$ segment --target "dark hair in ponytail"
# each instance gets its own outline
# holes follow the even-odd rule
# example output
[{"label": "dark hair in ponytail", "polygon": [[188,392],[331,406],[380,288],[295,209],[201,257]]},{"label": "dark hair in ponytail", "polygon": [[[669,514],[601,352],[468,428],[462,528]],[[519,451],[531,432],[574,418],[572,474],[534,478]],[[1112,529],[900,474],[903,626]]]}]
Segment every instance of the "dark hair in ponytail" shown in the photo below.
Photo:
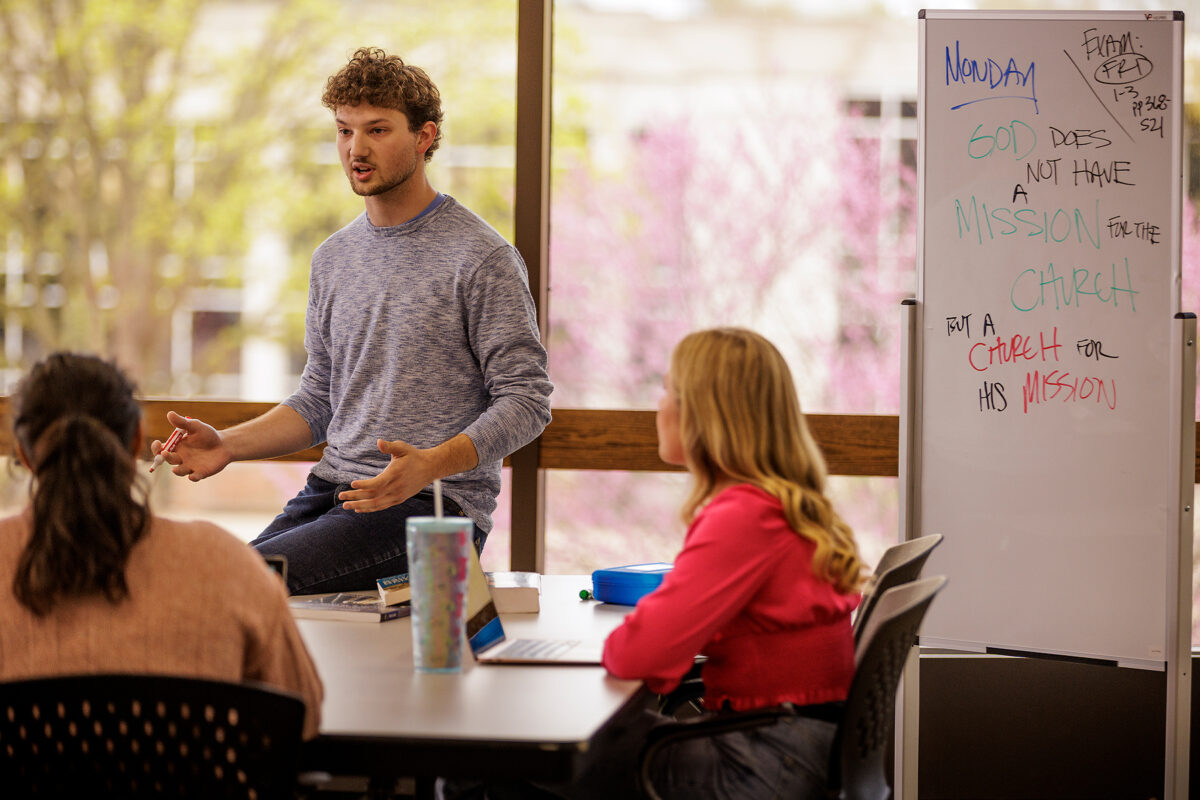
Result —
[{"label": "dark hair in ponytail", "polygon": [[13,587],[18,601],[39,616],[47,614],[60,599],[97,593],[116,603],[129,594],[123,572],[130,552],[148,529],[150,518],[146,482],[138,474],[131,448],[142,415],[132,382],[114,365],[90,354],[56,353],[35,365],[18,386],[13,401],[14,435],[32,465],[32,534],[18,564]]}]

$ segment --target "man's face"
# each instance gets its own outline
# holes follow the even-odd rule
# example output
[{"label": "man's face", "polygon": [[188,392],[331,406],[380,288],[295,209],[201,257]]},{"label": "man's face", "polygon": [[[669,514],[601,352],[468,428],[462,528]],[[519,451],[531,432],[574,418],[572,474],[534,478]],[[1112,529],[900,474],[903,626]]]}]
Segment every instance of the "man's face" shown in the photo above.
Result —
[{"label": "man's face", "polygon": [[339,155],[353,191],[360,196],[377,196],[393,190],[407,188],[419,165],[423,165],[424,149],[428,147],[423,131],[411,132],[406,115],[397,110],[362,104],[355,106],[340,106],[334,111]]}]

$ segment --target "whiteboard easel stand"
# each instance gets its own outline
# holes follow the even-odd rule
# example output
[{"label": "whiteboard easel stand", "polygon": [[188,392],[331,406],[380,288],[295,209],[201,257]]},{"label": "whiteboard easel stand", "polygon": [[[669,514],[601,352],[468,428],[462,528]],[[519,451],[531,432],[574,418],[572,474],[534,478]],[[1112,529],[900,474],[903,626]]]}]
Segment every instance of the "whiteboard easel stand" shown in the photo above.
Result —
[{"label": "whiteboard easel stand", "polygon": [[1177,334],[1172,341],[1172,359],[1183,375],[1178,400],[1179,405],[1172,416],[1180,426],[1179,489],[1179,521],[1177,567],[1168,582],[1168,598],[1174,596],[1178,602],[1169,605],[1168,634],[1165,798],[1189,798],[1191,674],[1192,582],[1195,474],[1196,318],[1193,313],[1179,313],[1175,318]]},{"label": "whiteboard easel stand", "polygon": [[[901,366],[902,386],[899,417],[900,429],[898,456],[900,541],[907,541],[916,537],[912,529],[914,484],[911,460],[915,449],[909,446],[915,442],[915,396],[917,381],[911,379],[915,374],[919,336],[917,300],[911,298],[901,301]],[[916,799],[919,713],[919,645],[910,648],[897,692],[895,729],[893,793],[895,800]]]},{"label": "whiteboard easel stand", "polygon": [[[1169,209],[1159,206],[1164,195],[1146,195],[1144,206],[1173,224],[1168,226],[1171,258],[1170,283],[1155,285],[1157,306],[1170,308],[1166,315],[1152,314],[1142,318],[1148,325],[1116,325],[1104,331],[1123,338],[1130,351],[1142,357],[1125,364],[1161,367],[1170,383],[1162,383],[1163,372],[1154,374],[1145,398],[1157,406],[1153,415],[1142,415],[1137,436],[1129,435],[1133,428],[1107,431],[1122,434],[1121,443],[1128,457],[1146,459],[1155,469],[1138,475],[1142,494],[1153,499],[1152,507],[1144,508],[1134,504],[1115,506],[1125,517],[1126,526],[1148,512],[1155,516],[1153,530],[1162,537],[1151,544],[1164,560],[1162,572],[1157,571],[1156,557],[1144,561],[1142,573],[1129,575],[1137,585],[1161,587],[1161,606],[1143,594],[1135,612],[1122,620],[1126,630],[1107,630],[1108,638],[1076,639],[1074,646],[1058,649],[1060,635],[1050,626],[1039,626],[1030,632],[1013,630],[1013,615],[995,612],[968,623],[957,612],[961,606],[941,603],[926,620],[922,642],[961,649],[1034,656],[1038,654],[1109,658],[1121,667],[1161,670],[1167,683],[1163,797],[1178,800],[1189,797],[1191,676],[1191,570],[1195,476],[1195,411],[1196,323],[1194,315],[1174,313],[1180,308],[1182,149],[1182,118],[1178,112],[1183,95],[1183,12],[1177,11],[1148,12],[923,10],[918,14],[920,56],[918,122],[918,254],[917,299],[907,311],[905,332],[910,338],[901,355],[906,359],[900,435],[908,440],[901,445],[899,475],[907,484],[900,489],[900,503],[905,517],[899,526],[906,539],[926,533],[943,532],[949,539],[934,559],[953,582],[957,569],[961,569],[959,588],[972,588],[968,548],[974,541],[962,527],[965,516],[960,505],[926,502],[926,493],[943,488],[937,482],[951,479],[939,457],[940,473],[924,462],[931,412],[942,424],[953,406],[933,401],[922,389],[930,379],[944,383],[953,375],[925,350],[928,335],[923,319],[930,309],[926,271],[926,195],[930,190],[940,202],[968,183],[961,174],[931,169],[925,157],[931,136],[940,137],[937,164],[944,160],[949,124],[929,125],[926,110],[934,93],[938,104],[954,111],[980,99],[970,94],[963,95],[926,80],[927,64],[942,64],[941,54],[931,55],[929,35],[936,27],[939,46],[954,40],[957,59],[959,39],[968,39],[973,47],[1003,31],[1033,65],[1040,48],[1058,53],[1058,37],[1078,22],[1108,22],[1136,24],[1150,42],[1145,57],[1168,54],[1171,65],[1141,90],[1149,91],[1151,84],[1173,103],[1161,130],[1171,132],[1170,150],[1142,148],[1136,141],[1133,152],[1146,154],[1146,168],[1157,176],[1149,185],[1170,189]],[[904,691],[898,696],[896,752],[895,797],[916,800],[917,682],[915,659],[909,656]],[[933,249],[942,258],[934,260],[941,293],[934,295],[940,304],[967,286],[947,282],[946,264],[962,263],[962,254],[949,247],[950,237],[940,237]],[[1060,90],[1067,83],[1051,81],[1040,95],[982,99],[1025,99],[1069,109],[1077,106],[1075,96]],[[1043,60],[1052,75],[1057,68],[1073,80],[1076,72],[1090,88],[1091,82],[1075,63],[1073,73],[1065,65]],[[978,186],[1000,174],[983,167],[971,171]],[[988,642],[1004,645],[1015,637],[1026,647],[992,649]],[[1142,631],[1152,631],[1158,642],[1143,650]],[[1171,440],[1162,454],[1152,448],[1164,432]],[[1050,527],[1030,528],[1028,513],[1023,521],[1035,536],[1054,532]],[[975,22],[986,21],[990,34],[982,39]],[[1098,525],[1098,515],[1081,516],[1082,524]],[[1130,365],[1124,374],[1135,381],[1140,377]],[[944,425],[937,430],[942,446],[947,443]],[[1040,547],[1027,536],[1020,546]],[[1115,110],[1138,117],[1136,109]],[[953,550],[956,537],[963,546],[956,554]],[[977,445],[997,444],[979,437]],[[1107,115],[1120,125],[1110,106]],[[1090,96],[1101,101],[1093,88]],[[958,425],[964,420],[948,417]],[[969,135],[969,127],[957,132]],[[1056,597],[1042,598],[1053,604]],[[1169,297],[1161,295],[1168,285]],[[1155,475],[1153,486],[1146,478]],[[926,187],[935,178],[932,190]]]},{"label": "whiteboard easel stand", "polygon": [[[1180,313],[1175,316],[1176,335],[1172,340],[1172,359],[1182,374],[1181,386],[1171,418],[1180,426],[1180,451],[1177,469],[1179,492],[1179,515],[1177,568],[1171,575],[1166,591],[1177,600],[1169,605],[1165,753],[1164,800],[1180,800],[1189,797],[1191,676],[1192,582],[1194,512],[1196,365],[1197,320],[1194,313]],[[915,389],[917,382],[912,379],[917,360],[918,305],[915,299],[902,300],[901,348],[903,389],[901,393],[899,459],[899,512],[904,542],[915,537],[912,527],[912,466]],[[897,693],[893,790],[895,800],[918,800],[919,698],[919,646],[911,647]]]}]

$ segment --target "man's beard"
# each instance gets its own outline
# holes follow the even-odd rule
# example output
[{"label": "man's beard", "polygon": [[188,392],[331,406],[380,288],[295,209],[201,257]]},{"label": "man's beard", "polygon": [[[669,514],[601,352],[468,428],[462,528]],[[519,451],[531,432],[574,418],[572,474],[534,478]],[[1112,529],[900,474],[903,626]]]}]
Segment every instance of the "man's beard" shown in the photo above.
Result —
[{"label": "man's beard", "polygon": [[[397,178],[382,182],[377,185],[365,185],[355,182],[352,171],[348,177],[352,190],[356,194],[364,197],[381,195],[403,185],[413,177],[416,169],[415,154],[414,159],[406,171]],[[376,175],[380,174],[379,167],[375,166]]]}]

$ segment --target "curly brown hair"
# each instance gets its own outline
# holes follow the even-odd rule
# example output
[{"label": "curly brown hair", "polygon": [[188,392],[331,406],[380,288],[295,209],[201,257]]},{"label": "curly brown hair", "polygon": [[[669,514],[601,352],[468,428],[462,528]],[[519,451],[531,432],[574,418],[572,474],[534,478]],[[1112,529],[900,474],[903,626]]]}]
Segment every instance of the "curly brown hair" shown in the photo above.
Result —
[{"label": "curly brown hair", "polygon": [[407,117],[411,131],[416,132],[427,122],[435,123],[437,130],[433,141],[423,157],[427,163],[440,144],[443,115],[439,91],[425,71],[418,67],[407,65],[399,56],[389,55],[381,48],[363,47],[355,51],[348,64],[327,80],[321,103],[333,111],[342,106],[354,106],[366,103],[374,106],[399,110]]}]

